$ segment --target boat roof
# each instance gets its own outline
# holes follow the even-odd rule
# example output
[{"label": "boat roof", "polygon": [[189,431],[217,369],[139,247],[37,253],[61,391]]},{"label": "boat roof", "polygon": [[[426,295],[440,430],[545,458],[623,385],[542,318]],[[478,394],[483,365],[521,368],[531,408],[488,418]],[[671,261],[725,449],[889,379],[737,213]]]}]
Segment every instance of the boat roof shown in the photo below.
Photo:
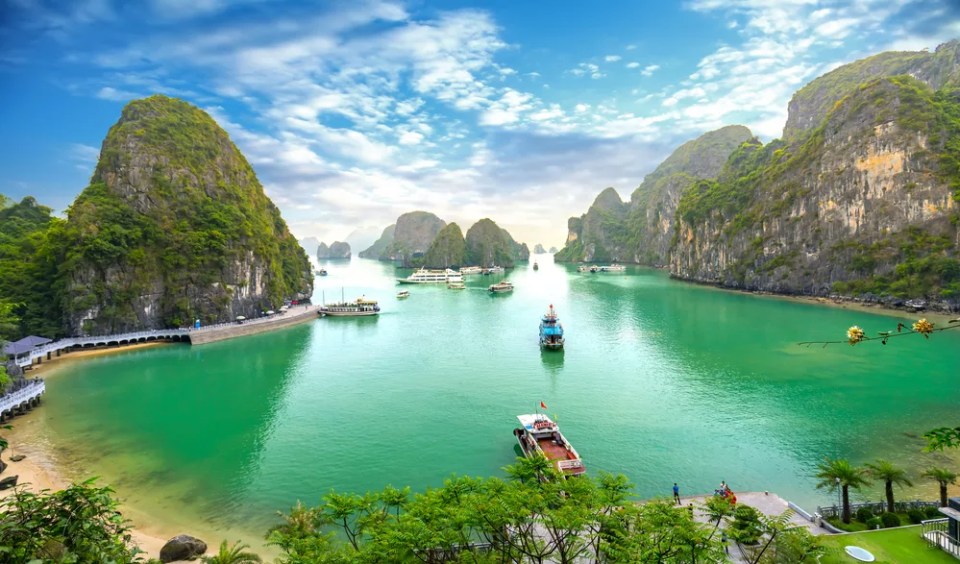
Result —
[{"label": "boat roof", "polygon": [[364,304],[373,305],[377,304],[377,300],[369,299],[370,298],[360,297],[362,298],[357,298],[356,303],[359,304]]},{"label": "boat roof", "polygon": [[545,414],[540,413],[538,414],[527,414],[517,415],[517,418],[523,427],[529,430],[533,430],[535,421],[546,421],[555,425],[555,423]]}]

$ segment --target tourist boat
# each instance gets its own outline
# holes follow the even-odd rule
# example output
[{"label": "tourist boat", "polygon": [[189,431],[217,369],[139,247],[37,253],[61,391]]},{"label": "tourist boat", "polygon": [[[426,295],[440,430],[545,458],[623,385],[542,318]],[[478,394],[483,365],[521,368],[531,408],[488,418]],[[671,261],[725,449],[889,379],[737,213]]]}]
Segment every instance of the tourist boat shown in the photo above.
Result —
[{"label": "tourist boat", "polygon": [[564,345],[563,328],[559,321],[558,315],[551,303],[547,312],[542,316],[539,331],[540,345],[543,349],[550,350],[561,350]]},{"label": "tourist boat", "polygon": [[470,266],[466,267],[461,267],[459,271],[463,275],[478,275],[482,273],[483,269],[479,266]]},{"label": "tourist boat", "polygon": [[623,272],[626,270],[625,266],[615,263],[607,266],[600,266],[599,269],[602,272]]},{"label": "tourist boat", "polygon": [[448,268],[444,270],[430,270],[422,268],[417,271],[406,278],[401,278],[397,281],[402,284],[419,284],[442,283],[447,283],[453,279],[462,281],[461,273]]},{"label": "tourist boat", "polygon": [[490,293],[505,293],[514,291],[514,286],[510,282],[506,281],[503,281],[490,285],[488,289]]},{"label": "tourist boat", "polygon": [[533,265],[533,270],[536,271],[539,269],[538,263],[535,261]]},{"label": "tourist boat", "polygon": [[399,299],[404,299],[409,297],[410,296],[410,292],[405,290],[398,292],[396,297]]},{"label": "tourist boat", "polygon": [[320,276],[327,276],[327,274],[328,274],[326,270],[321,268],[322,269],[315,270],[315,275]]},{"label": "tourist boat", "polygon": [[582,273],[589,272],[597,272],[598,268],[596,265],[582,265],[578,266],[577,271]]},{"label": "tourist boat", "polygon": [[357,316],[373,316],[378,314],[380,309],[376,300],[369,299],[361,297],[352,302],[348,302],[344,301],[336,303],[322,305],[318,310],[318,314],[322,317],[327,316],[336,316],[340,317]]},{"label": "tourist boat", "polygon": [[502,267],[494,265],[490,267],[481,269],[481,274],[486,275],[499,274],[503,274],[506,270]]},{"label": "tourist boat", "polygon": [[558,425],[545,415],[546,414],[526,414],[516,416],[522,426],[513,430],[516,438],[525,457],[530,458],[538,456],[543,456],[552,463],[554,469],[564,477],[576,476],[585,473],[586,469],[583,464],[578,453],[560,431]]},{"label": "tourist boat", "polygon": [[465,284],[462,280],[448,282],[447,287],[449,289],[460,290],[465,289]]}]

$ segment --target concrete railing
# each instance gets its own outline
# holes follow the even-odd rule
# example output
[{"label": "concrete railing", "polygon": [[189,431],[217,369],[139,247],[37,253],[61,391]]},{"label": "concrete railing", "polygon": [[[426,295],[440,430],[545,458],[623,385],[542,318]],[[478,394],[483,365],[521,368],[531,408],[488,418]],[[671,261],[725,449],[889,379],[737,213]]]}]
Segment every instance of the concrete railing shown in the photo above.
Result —
[{"label": "concrete railing", "polygon": [[0,415],[26,404],[31,404],[37,398],[45,392],[45,383],[41,380],[35,380],[17,390],[0,397]]}]

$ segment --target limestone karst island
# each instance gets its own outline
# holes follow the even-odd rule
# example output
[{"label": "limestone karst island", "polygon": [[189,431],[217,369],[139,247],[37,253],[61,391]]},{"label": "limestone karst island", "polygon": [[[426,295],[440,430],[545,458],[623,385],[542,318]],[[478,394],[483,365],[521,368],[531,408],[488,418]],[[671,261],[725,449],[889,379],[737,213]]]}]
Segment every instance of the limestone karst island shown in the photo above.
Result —
[{"label": "limestone karst island", "polygon": [[950,563],[960,559],[960,15],[954,2],[713,2],[528,5],[470,2],[103,2],[11,3],[2,10],[0,183],[0,563],[200,562],[539,563]]}]

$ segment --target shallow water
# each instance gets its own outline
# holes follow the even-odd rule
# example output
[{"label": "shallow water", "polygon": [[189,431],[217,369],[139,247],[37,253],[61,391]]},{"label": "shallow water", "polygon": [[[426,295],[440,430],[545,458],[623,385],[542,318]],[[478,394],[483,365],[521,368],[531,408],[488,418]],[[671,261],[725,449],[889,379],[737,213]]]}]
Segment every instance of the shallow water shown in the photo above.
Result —
[{"label": "shallow water", "polygon": [[[277,332],[197,347],[177,345],[138,350],[72,363],[50,381],[41,419],[57,456],[79,476],[100,475],[133,507],[167,527],[193,527],[254,542],[297,499],[313,505],[330,489],[362,492],[390,485],[437,486],[453,473],[480,476],[500,475],[513,458],[515,415],[534,411],[543,400],[590,470],[627,474],[640,497],[668,496],[675,480],[684,495],[711,491],[724,479],[736,490],[769,490],[809,508],[832,502],[830,493],[815,490],[814,466],[827,455],[862,462],[882,457],[919,469],[931,465],[919,433],[955,421],[960,389],[960,330],[935,334],[929,341],[912,335],[882,346],[878,343],[801,348],[796,342],[812,339],[844,339],[846,328],[856,323],[870,332],[896,327],[896,318],[739,294],[674,281],[658,271],[630,267],[626,273],[581,274],[539,255],[540,271],[523,264],[506,276],[517,288],[512,294],[491,296],[485,286],[503,277],[468,276],[466,291],[426,286],[404,286],[413,296],[397,301],[393,265],[361,260],[325,263],[329,276],[317,279],[316,301],[367,296],[379,299],[383,311],[378,318],[326,318]],[[552,302],[566,330],[567,346],[563,353],[540,352],[537,342],[538,317]]]}]

